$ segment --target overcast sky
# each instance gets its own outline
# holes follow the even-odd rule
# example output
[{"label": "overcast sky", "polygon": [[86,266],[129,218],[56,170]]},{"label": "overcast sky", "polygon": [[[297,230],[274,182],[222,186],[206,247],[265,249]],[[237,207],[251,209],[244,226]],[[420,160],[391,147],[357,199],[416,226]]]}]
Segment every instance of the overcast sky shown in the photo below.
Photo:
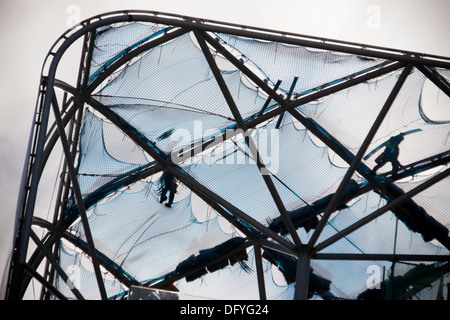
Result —
[{"label": "overcast sky", "polygon": [[450,57],[450,43],[449,39],[450,25],[450,0],[311,0],[174,0],[154,1],[120,0],[0,0],[0,180],[0,273],[4,267],[7,250],[11,243],[13,222],[25,154],[36,101],[41,69],[45,55],[56,39],[74,23],[104,12],[123,9],[140,9],[174,13],[241,24],[328,38],[414,51]]}]

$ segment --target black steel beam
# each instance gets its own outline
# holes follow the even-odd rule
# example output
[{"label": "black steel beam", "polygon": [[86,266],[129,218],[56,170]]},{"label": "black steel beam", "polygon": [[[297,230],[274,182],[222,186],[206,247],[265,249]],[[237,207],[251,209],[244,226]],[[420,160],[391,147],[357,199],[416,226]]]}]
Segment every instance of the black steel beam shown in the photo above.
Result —
[{"label": "black steel beam", "polygon": [[[277,116],[283,112],[287,111],[291,113],[295,112],[300,114],[295,108],[313,101],[323,98],[327,96],[341,91],[381,76],[399,69],[405,66],[403,63],[395,62],[378,67],[380,68],[371,69],[367,72],[360,75],[356,75],[351,77],[347,77],[337,84],[332,85],[309,94],[302,96],[297,99],[290,102],[285,106],[285,102],[282,98],[278,97],[277,101],[281,106],[273,109],[254,119],[250,119],[247,123],[249,127],[253,127]],[[266,93],[271,93],[271,89],[268,86]],[[260,87],[264,90],[266,88]],[[261,83],[257,84],[261,86]]]},{"label": "black steel beam", "polygon": [[412,69],[412,65],[408,65],[403,71],[400,76],[390,94],[363,142],[356,155],[353,159],[346,173],[337,190],[333,196],[325,211],[309,241],[308,245],[311,249],[319,237],[330,216],[335,209],[347,185],[360,163],[372,140],[385,118],[391,106],[396,98]]},{"label": "black steel beam", "polygon": [[[66,124],[69,122],[73,115],[73,112],[71,115],[71,112],[69,108],[69,106],[73,105],[74,98],[72,95],[68,100],[67,97],[68,92],[64,92],[63,102],[61,112],[61,114],[64,114],[63,118],[63,122]],[[51,139],[50,137],[55,135],[55,132],[57,135],[56,123],[53,123],[51,127],[48,129],[47,138],[45,139],[49,140]]]},{"label": "black steel beam", "polygon": [[246,123],[248,127],[254,127],[263,122],[280,115],[286,111],[290,111],[299,106],[349,88],[356,85],[381,76],[388,73],[392,72],[405,66],[405,64],[398,62],[384,63],[378,68],[369,68],[366,72],[360,73],[346,77],[336,84],[318,90],[312,93],[300,97],[293,101],[289,102],[283,98],[276,92],[276,88],[271,88],[264,80],[260,78],[247,67],[238,59],[208,34],[204,34],[205,40],[229,61],[243,73],[260,88],[272,99],[277,102],[280,106],[261,115],[260,112],[255,119],[251,119]]},{"label": "black steel beam", "polygon": [[260,300],[267,300],[267,294],[265,288],[264,274],[262,258],[261,251],[261,247],[255,243],[254,247],[255,261],[257,273],[258,287],[259,288]]},{"label": "black steel beam", "polygon": [[[37,190],[40,179],[43,166],[43,153],[46,137],[49,115],[54,93],[53,90],[55,79],[56,70],[61,59],[66,50],[79,38],[101,26],[117,22],[123,22],[130,21],[129,16],[121,16],[98,21],[90,23],[83,23],[83,27],[73,32],[69,31],[58,39],[52,47],[45,60],[45,64],[51,57],[51,61],[48,71],[48,78],[42,74],[40,96],[39,96],[35,114],[36,120],[31,133],[28,150],[28,158],[24,166],[24,172],[22,180],[16,216],[17,216],[14,245],[17,249],[12,257],[10,269],[11,269],[7,290],[5,296],[9,299],[20,299],[20,293],[16,290],[23,277],[23,266],[29,242],[29,235],[33,213],[35,205]],[[49,92],[45,88],[50,88]]]},{"label": "black steel beam", "polygon": [[300,250],[298,257],[297,263],[296,274],[296,282],[294,296],[294,300],[307,300],[308,296],[309,281],[311,266],[311,255],[310,250],[304,248],[304,249]]},{"label": "black steel beam", "polygon": [[170,172],[178,179],[190,188],[194,190],[197,190],[209,198],[225,208],[231,212],[232,214],[241,219],[268,237],[271,238],[287,248],[294,251],[294,245],[289,241],[271,230],[239,209],[204,186],[183,171],[179,167],[171,166],[166,169]]},{"label": "black steel beam", "polygon": [[[297,247],[302,246],[301,241],[289,216],[282,200],[268,172],[266,167],[261,158],[254,142],[250,136],[246,135],[246,142],[249,147],[250,151],[255,159],[260,172],[265,183],[279,211],[279,212]],[[235,102],[221,73],[212,56],[210,51],[207,46],[204,36],[201,32],[194,31],[201,48],[218,84],[223,95],[240,129],[244,130],[245,133],[249,130],[243,119]]]},{"label": "black steel beam", "polygon": [[84,43],[81,56],[80,63],[79,73],[77,83],[77,88],[82,91],[86,86],[88,82],[89,78],[90,70],[92,59],[92,57],[95,45],[96,30],[91,30],[85,34],[84,39]]},{"label": "black steel beam", "polygon": [[55,95],[53,93],[52,98],[53,98],[52,105],[55,119],[58,128],[60,139],[66,159],[68,172],[72,182],[72,187],[78,207],[86,238],[89,246],[92,262],[100,293],[101,298],[105,300],[107,299],[106,292],[98,261],[97,253],[95,249],[94,243],[85,209],[80,187],[77,180],[77,176],[72,155],[65,131]]},{"label": "black steel beam", "polygon": [[[47,226],[43,226],[51,231],[51,232],[44,244],[47,249],[53,246],[56,242],[60,240],[62,231],[67,229],[79,215],[73,215],[69,217],[64,217],[55,222],[55,228],[51,229]],[[132,174],[129,178],[128,184],[144,178],[162,170],[156,163],[155,165]],[[40,250],[36,250],[31,256],[28,265],[37,269],[44,257]],[[101,191],[107,194],[112,190],[115,190],[124,185],[121,180],[126,176],[124,175],[114,180],[115,182],[108,186],[104,186],[100,187]],[[98,201],[88,197],[84,199],[85,207],[89,207]],[[99,255],[100,264],[108,270],[110,269],[108,264],[103,263],[103,258]],[[34,218],[33,223],[42,226],[42,222]],[[22,282],[27,284],[31,279],[25,276]],[[86,244],[84,252],[88,253],[89,250]],[[120,279],[120,275],[111,272]]]},{"label": "black steel beam", "polygon": [[256,31],[252,31],[248,28],[232,28],[215,24],[204,23],[204,21],[195,21],[195,19],[185,20],[175,20],[170,18],[156,17],[150,17],[145,15],[139,14],[129,14],[129,20],[136,21],[147,21],[169,25],[173,25],[195,30],[223,33],[244,37],[264,40],[319,49],[347,53],[357,55],[384,59],[396,61],[401,61],[407,63],[415,63],[427,65],[432,65],[445,68],[450,68],[450,62],[440,59],[436,60],[427,58],[421,58],[422,54],[414,54],[402,52],[393,53],[393,51],[371,50],[369,45],[360,45],[354,46],[328,42],[324,41],[314,41],[307,39],[296,37],[290,37],[282,34],[266,33]]},{"label": "black steel beam", "polygon": [[[44,148],[43,155],[43,159],[42,168],[44,168],[51,153],[56,143],[59,138],[59,134],[58,130],[53,131],[52,129],[52,133],[47,135],[46,144]],[[76,112],[80,106],[79,104],[72,104],[72,106],[68,109],[66,111],[62,120],[65,127],[72,119]],[[56,126],[56,123],[53,124]]]},{"label": "black steel beam", "polygon": [[[53,220],[56,224],[57,220],[64,202],[62,199],[67,197],[69,193],[69,188],[67,188],[70,182],[68,180],[67,175],[63,172],[67,172],[66,165],[65,160],[60,172],[64,173],[59,176],[59,183],[53,215]],[[74,121],[73,116],[70,112],[73,108],[74,97],[72,96],[67,100],[68,96],[68,92],[64,91],[62,105],[61,114],[64,114],[63,122],[65,127],[70,121],[69,132],[69,138],[72,142]],[[48,150],[48,144],[50,144],[50,150],[52,150],[59,135],[56,122],[54,122],[47,135],[47,139],[48,141],[44,150],[43,168],[45,167],[50,153],[46,154],[46,150]],[[45,269],[43,277],[53,284],[56,271],[47,258]],[[45,286],[42,286],[41,291],[41,300],[48,299],[50,298],[50,293]],[[54,254],[57,258],[58,247],[58,243],[53,248]],[[72,108],[68,107],[72,104]],[[56,139],[52,138],[56,137]]]}]

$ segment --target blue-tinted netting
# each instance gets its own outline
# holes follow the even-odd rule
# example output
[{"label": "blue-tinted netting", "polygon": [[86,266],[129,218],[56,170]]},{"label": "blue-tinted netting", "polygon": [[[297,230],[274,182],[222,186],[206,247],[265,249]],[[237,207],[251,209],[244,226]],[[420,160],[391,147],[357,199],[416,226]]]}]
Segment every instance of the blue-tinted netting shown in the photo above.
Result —
[{"label": "blue-tinted netting", "polygon": [[[448,138],[449,118],[445,114],[442,107],[434,108],[438,103],[449,104],[449,97],[442,94],[440,98],[437,92],[432,91],[433,84],[426,82],[426,78],[417,70],[413,69],[402,88],[401,92],[391,107],[386,119],[383,123],[372,141],[369,151],[375,148],[393,136],[415,130],[417,131],[404,136],[404,140],[400,144],[400,153],[398,159],[405,166],[436,155],[448,154],[450,142]],[[333,136],[339,135],[339,140],[343,145],[354,153],[358,150],[376,118],[400,74],[401,70],[380,79],[375,79],[369,83],[360,84],[350,89],[328,97],[320,102],[302,106],[298,108],[307,115],[313,118]],[[381,151],[369,157],[365,163],[370,167],[375,166],[375,160]],[[432,115],[428,116],[424,106],[429,103],[430,109],[437,113],[434,121]],[[433,141],[432,146],[429,141]]]},{"label": "blue-tinted netting", "polygon": [[[89,194],[115,178],[125,173],[133,170],[144,164],[148,163],[148,159],[139,147],[110,123],[103,121],[88,110],[86,110],[82,130],[80,137],[80,156],[78,168],[79,182],[83,194]],[[120,158],[122,159],[130,162],[121,161]],[[124,151],[126,155],[124,159]]]},{"label": "blue-tinted netting", "polygon": [[338,52],[328,51],[273,42],[262,41],[223,34],[216,34],[217,38],[224,45],[232,50],[233,54],[247,61],[250,67],[254,68],[257,72],[266,77],[275,84],[279,80],[283,80],[279,87],[286,95],[290,90],[294,78],[298,78],[293,91],[295,95],[301,94],[307,91],[356,73],[372,68],[385,62],[385,60],[365,57]]}]

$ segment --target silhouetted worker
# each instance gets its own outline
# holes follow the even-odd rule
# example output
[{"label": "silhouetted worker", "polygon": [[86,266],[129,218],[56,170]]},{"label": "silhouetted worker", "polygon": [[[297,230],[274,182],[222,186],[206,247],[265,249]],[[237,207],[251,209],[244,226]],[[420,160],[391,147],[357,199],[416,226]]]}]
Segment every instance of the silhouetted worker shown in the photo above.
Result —
[{"label": "silhouetted worker", "polygon": [[174,178],[172,174],[168,172],[164,172],[159,181],[159,185],[158,192],[160,196],[160,203],[163,203],[166,199],[167,201],[167,194],[169,191],[169,199],[165,206],[170,207],[172,205],[174,198],[178,185],[175,178]]},{"label": "silhouetted worker", "polygon": [[385,145],[385,149],[382,154],[379,155],[375,160],[376,164],[372,171],[373,174],[376,174],[376,171],[390,161],[392,165],[392,177],[396,177],[400,164],[398,160],[399,152],[399,145],[404,139],[404,134],[402,133],[392,137],[387,141]]}]

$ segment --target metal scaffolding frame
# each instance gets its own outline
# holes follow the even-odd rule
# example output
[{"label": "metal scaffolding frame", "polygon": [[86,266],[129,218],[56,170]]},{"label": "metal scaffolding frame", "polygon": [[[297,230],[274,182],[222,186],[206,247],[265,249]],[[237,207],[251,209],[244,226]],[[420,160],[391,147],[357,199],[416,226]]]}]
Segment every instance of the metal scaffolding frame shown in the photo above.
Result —
[{"label": "metal scaffolding frame", "polygon": [[[101,299],[107,299],[101,268],[105,269],[126,286],[139,285],[161,288],[189,274],[170,273],[162,282],[146,284],[139,283],[95,248],[86,214],[86,208],[91,206],[93,199],[82,197],[76,174],[75,159],[84,105],[89,105],[127,134],[132,140],[156,161],[116,178],[101,188],[104,194],[164,170],[171,173],[246,236],[247,240],[235,252],[251,246],[255,248],[257,275],[261,299],[266,299],[261,251],[267,248],[297,258],[297,269],[295,299],[307,299],[309,274],[311,259],[349,260],[448,261],[450,256],[403,255],[367,254],[332,254],[320,253],[323,249],[450,175],[449,168],[399,197],[391,193],[384,183],[375,180],[362,162],[362,158],[405,81],[413,68],[417,69],[450,97],[450,85],[434,68],[450,68],[450,58],[332,40],[164,13],[145,11],[117,11],[87,19],[66,32],[57,40],[45,59],[36,107],[35,118],[31,131],[17,207],[13,247],[4,294],[6,299],[21,299],[33,277],[43,285],[41,299],[47,299],[52,295],[59,299],[66,299],[53,284],[57,274],[66,282],[69,276],[58,266],[58,242],[63,238],[74,244],[91,257]],[[187,33],[193,33],[231,111],[238,128],[247,130],[276,117],[280,119],[287,112],[349,164],[348,171],[324,211],[316,213],[323,215],[308,244],[302,243],[296,231],[297,228],[278,193],[277,189],[270,176],[264,174],[265,166],[252,139],[247,137],[247,141],[287,231],[292,237],[292,241],[257,221],[231,203],[197,181],[155,145],[117,115],[91,98],[91,94],[114,72],[138,55]],[[385,59],[385,63],[311,90],[293,99],[279,95],[277,86],[272,87],[211,36],[215,32],[262,40]],[[297,107],[391,72],[402,69],[401,74],[358,152],[354,154],[328,135],[314,122],[297,111]],[[163,24],[171,27],[165,34],[128,51],[89,82],[90,63],[97,29],[110,24],[137,21]],[[376,190],[390,200],[386,205],[328,239],[316,244],[331,214],[335,211],[350,180],[356,171],[367,180],[371,190]],[[263,109],[254,117],[243,119],[213,57],[213,51],[225,58],[252,81],[272,100],[278,103],[278,107],[267,110]],[[53,221],[46,221],[33,216],[41,174],[58,140],[62,145],[65,162],[59,185]],[[56,72],[63,55],[79,39],[83,39],[78,79],[75,87],[56,78]],[[86,233],[86,242],[66,231],[73,221],[64,217],[63,210],[71,191],[75,197],[77,210]],[[193,145],[190,151],[193,156],[215,142],[204,141],[199,145]],[[32,229],[32,224],[44,228],[47,233],[40,239]],[[449,154],[444,154],[431,165],[449,164]],[[450,250],[449,238],[439,237],[441,244]],[[73,286],[72,291],[76,298],[83,299],[81,293]],[[37,270],[45,258],[46,264],[43,275]],[[55,89],[65,92],[62,101],[58,100]],[[29,252],[30,239],[36,244],[35,252]],[[49,126],[51,113],[55,119],[53,125]]]}]

